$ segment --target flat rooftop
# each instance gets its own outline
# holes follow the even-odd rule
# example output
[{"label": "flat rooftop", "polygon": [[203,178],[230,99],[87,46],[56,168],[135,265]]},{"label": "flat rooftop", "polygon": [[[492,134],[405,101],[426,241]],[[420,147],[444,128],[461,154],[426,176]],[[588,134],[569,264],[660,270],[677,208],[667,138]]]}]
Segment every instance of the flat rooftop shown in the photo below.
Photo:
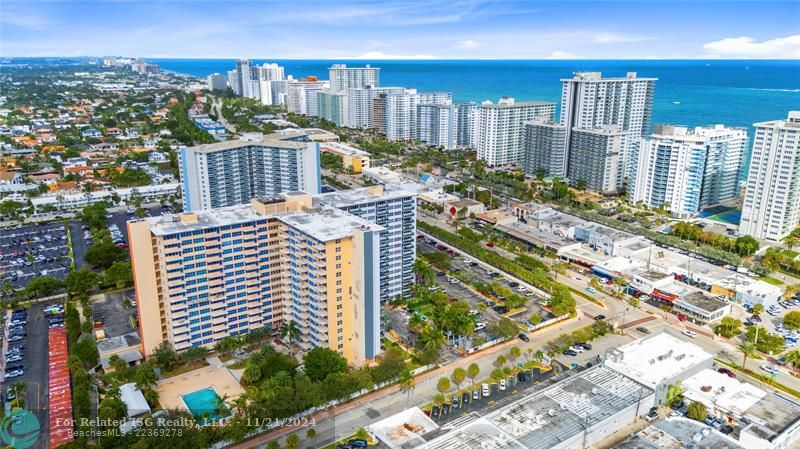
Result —
[{"label": "flat rooftop", "polygon": [[509,223],[499,223],[495,225],[495,229],[499,230],[516,238],[537,246],[544,246],[551,250],[557,251],[567,246],[580,245],[578,241],[567,237],[550,232],[542,231],[535,227],[520,221],[516,221]]},{"label": "flat rooftop", "polygon": [[305,133],[295,131],[291,133],[275,133],[266,135],[255,133],[248,133],[244,138],[194,146],[189,148],[196,153],[211,153],[233,149],[252,147],[259,147],[289,149],[305,149],[308,143],[303,141],[289,140],[304,137]]},{"label": "flat rooftop", "polygon": [[366,231],[383,231],[385,228],[333,207],[315,207],[307,210],[278,216],[279,220],[323,242],[352,236],[354,228]]},{"label": "flat rooftop", "polygon": [[687,370],[712,360],[714,355],[693,344],[664,332],[640,339],[609,351],[606,358],[605,365],[653,388]]},{"label": "flat rooftop", "polygon": [[[747,449],[734,439],[714,430],[702,423],[686,418],[680,417],[661,420],[633,435],[614,447],[616,449],[680,449],[691,447],[698,449]],[[699,441],[694,441],[692,436],[707,428],[711,432]]]},{"label": "flat rooftop", "polygon": [[635,274],[635,276],[643,279],[650,282],[657,282],[666,278],[673,278],[673,276],[669,274],[651,270],[646,270],[648,271],[643,271]]},{"label": "flat rooftop", "polygon": [[721,301],[706,294],[700,291],[696,291],[681,297],[677,300],[695,307],[707,312],[711,313],[727,306],[728,303]]},{"label": "flat rooftop", "polygon": [[641,252],[633,254],[632,257],[644,262],[644,266],[650,265],[658,267],[661,272],[685,275],[691,274],[694,279],[702,280],[710,283],[725,279],[731,276],[733,272],[725,268],[694,258],[676,252],[666,248],[654,246],[651,251]]},{"label": "flat rooftop", "polygon": [[[149,217],[140,220],[148,221],[151,232],[156,235],[161,236],[187,231],[200,230],[220,226],[244,223],[248,223],[265,218],[254,211],[250,205],[246,204],[219,208],[203,211],[199,211],[188,213],[163,216]],[[181,221],[181,216],[190,216],[192,215],[196,216],[196,220],[186,221]],[[129,222],[135,222],[139,220],[132,220]]]},{"label": "flat rooftop", "polygon": [[707,368],[682,382],[683,394],[689,399],[699,401],[705,404],[710,408],[715,407],[739,418],[746,417],[753,423],[743,429],[762,436],[767,439],[771,439],[785,431],[794,424],[800,420],[800,403],[793,400],[777,392],[766,391],[753,384],[741,381]]},{"label": "flat rooftop", "polygon": [[367,151],[345,144],[337,142],[326,142],[320,144],[320,151],[330,151],[335,153],[340,154],[351,156],[363,156],[368,157],[371,155]]},{"label": "flat rooftop", "polygon": [[556,104],[551,102],[533,101],[526,101],[518,102],[516,101],[512,103],[501,103],[481,104],[480,107],[483,108],[490,108],[499,109],[514,108],[534,106],[552,106],[554,109]]},{"label": "flat rooftop", "polygon": [[652,394],[653,390],[607,367],[599,365],[569,377],[544,389],[522,397],[483,416],[474,416],[472,420],[443,435],[437,437],[420,447],[426,449],[473,449],[493,448],[548,449],[583,432],[585,427],[590,428]]},{"label": "flat rooftop", "polygon": [[381,186],[376,186],[343,190],[314,195],[313,200],[314,204],[323,204],[335,207],[344,207],[354,205],[372,203],[376,201],[416,196],[416,192],[405,186],[400,184],[386,184],[383,188],[382,193],[376,193]]}]

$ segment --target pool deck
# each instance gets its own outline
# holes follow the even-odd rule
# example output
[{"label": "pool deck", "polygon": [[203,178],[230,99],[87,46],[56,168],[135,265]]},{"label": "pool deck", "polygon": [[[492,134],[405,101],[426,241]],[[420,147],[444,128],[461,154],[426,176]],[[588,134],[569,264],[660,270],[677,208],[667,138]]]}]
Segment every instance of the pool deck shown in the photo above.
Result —
[{"label": "pool deck", "polygon": [[163,408],[187,410],[181,396],[212,386],[218,395],[223,396],[227,395],[230,401],[236,398],[245,391],[239,383],[233,373],[224,367],[211,365],[178,376],[166,379],[158,383],[157,388],[160,402]]}]

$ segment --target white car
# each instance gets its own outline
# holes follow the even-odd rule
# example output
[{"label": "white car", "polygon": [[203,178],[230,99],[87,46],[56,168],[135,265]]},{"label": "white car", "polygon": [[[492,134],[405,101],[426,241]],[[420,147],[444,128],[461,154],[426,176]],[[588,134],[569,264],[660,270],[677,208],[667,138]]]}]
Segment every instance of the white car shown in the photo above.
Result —
[{"label": "white car", "polygon": [[506,390],[507,386],[506,380],[505,379],[501,379],[498,384],[499,388],[499,390],[504,391]]},{"label": "white car", "polygon": [[584,348],[583,347],[578,345],[575,345],[569,348],[578,353],[580,353],[584,352]]},{"label": "white car", "polygon": [[778,370],[775,366],[765,364],[760,366],[760,369],[768,373],[773,374],[773,375],[778,374]]},{"label": "white car", "polygon": [[684,330],[682,333],[687,336],[691,338],[693,338],[697,336],[697,333],[688,330]]},{"label": "white car", "polygon": [[527,287],[521,286],[517,288],[517,291],[520,292],[524,292],[528,289],[525,288]]},{"label": "white car", "polygon": [[482,393],[483,397],[489,397],[490,395],[490,388],[488,384],[484,383],[483,385],[482,383]]}]

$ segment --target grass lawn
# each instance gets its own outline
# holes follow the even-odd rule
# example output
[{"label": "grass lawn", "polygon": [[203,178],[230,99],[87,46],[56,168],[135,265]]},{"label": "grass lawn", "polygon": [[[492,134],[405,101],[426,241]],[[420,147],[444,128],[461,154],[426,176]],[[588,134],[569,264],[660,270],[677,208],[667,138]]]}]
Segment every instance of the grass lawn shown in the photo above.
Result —
[{"label": "grass lawn", "polygon": [[196,363],[180,365],[176,367],[173,371],[167,372],[162,371],[162,375],[166,378],[174,377],[209,365],[205,360],[201,363]]},{"label": "grass lawn", "polygon": [[768,276],[762,276],[757,279],[768,283],[772,285],[779,286],[784,284],[784,282],[778,279]]}]

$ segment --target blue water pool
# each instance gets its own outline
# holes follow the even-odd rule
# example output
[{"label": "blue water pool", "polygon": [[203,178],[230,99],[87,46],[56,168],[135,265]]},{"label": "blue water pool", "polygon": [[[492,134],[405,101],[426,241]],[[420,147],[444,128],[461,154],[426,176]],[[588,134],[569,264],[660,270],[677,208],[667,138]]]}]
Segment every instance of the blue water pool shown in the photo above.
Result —
[{"label": "blue water pool", "polygon": [[231,416],[231,412],[224,403],[220,406],[218,405],[219,397],[213,387],[209,387],[187,394],[180,396],[195,419],[202,425],[206,425],[212,422]]}]

